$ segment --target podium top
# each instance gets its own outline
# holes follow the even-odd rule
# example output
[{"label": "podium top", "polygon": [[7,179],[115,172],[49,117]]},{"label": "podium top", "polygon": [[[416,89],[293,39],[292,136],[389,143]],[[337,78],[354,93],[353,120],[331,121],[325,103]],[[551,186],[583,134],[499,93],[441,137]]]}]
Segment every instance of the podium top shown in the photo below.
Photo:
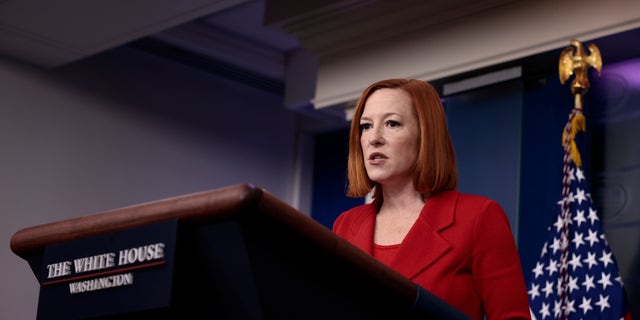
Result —
[{"label": "podium top", "polygon": [[[355,270],[358,280],[349,284],[375,284],[376,290],[362,295],[358,301],[370,303],[382,297],[396,302],[384,301],[395,306],[386,311],[399,312],[409,319],[418,318],[445,319],[469,319],[465,315],[411,281],[337,235],[310,217],[295,209],[263,189],[248,183],[174,197],[26,228],[16,232],[11,239],[10,246],[13,252],[30,263],[35,272],[40,269],[44,253],[49,246],[119,232],[127,232],[132,229],[166,221],[177,221],[179,225],[195,230],[229,222],[236,222],[245,227],[248,235],[261,237],[253,232],[262,232],[264,224],[278,230],[277,234],[285,235],[284,243],[291,240],[296,243],[302,243],[312,256],[331,257],[329,264],[334,271],[339,269],[343,277],[353,277]],[[302,305],[300,312],[309,312]],[[271,234],[271,230],[264,230],[266,234]],[[310,270],[312,275],[318,270]],[[340,267],[336,268],[338,260]],[[352,271],[341,272],[347,269]],[[375,308],[370,310],[383,310]]]},{"label": "podium top", "polygon": [[196,224],[218,222],[244,218],[254,214],[266,215],[270,219],[292,231],[308,239],[319,248],[355,265],[409,300],[416,299],[418,286],[414,283],[344,240],[308,216],[291,207],[265,190],[248,183],[206,191],[173,197],[79,217],[21,229],[13,235],[10,245],[13,252],[27,261],[29,256],[40,253],[48,245],[100,235],[168,220],[176,219],[182,223],[192,223]]},{"label": "podium top", "polygon": [[174,219],[182,221],[219,221],[230,219],[242,213],[245,209],[256,205],[261,201],[264,191],[250,184],[242,184],[154,201],[79,217],[26,228],[15,233],[11,240],[10,245],[13,252],[22,257],[34,251],[39,251],[49,244],[74,240],[140,226],[152,223]]}]

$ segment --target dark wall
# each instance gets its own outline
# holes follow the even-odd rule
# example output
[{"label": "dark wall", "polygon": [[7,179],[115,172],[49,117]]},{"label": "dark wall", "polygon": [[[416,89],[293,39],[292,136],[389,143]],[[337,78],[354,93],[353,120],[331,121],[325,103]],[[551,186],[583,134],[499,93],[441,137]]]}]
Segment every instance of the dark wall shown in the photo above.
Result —
[{"label": "dark wall", "polygon": [[520,222],[519,228],[520,236],[519,248],[526,281],[537,261],[547,236],[547,227],[552,223],[556,213],[562,190],[563,151],[562,142],[562,131],[567,121],[570,111],[573,107],[573,97],[568,87],[561,85],[557,74],[535,77],[525,81],[525,88],[523,96],[523,110],[520,190],[519,216]]},{"label": "dark wall", "polygon": [[522,104],[522,80],[512,80],[468,91],[445,97],[444,102],[450,132],[456,153],[459,181],[458,188],[459,192],[481,195],[495,200],[502,206],[510,221],[514,237],[518,237],[518,189],[521,140]]},{"label": "dark wall", "polygon": [[601,78],[594,78],[589,96],[588,117],[591,136],[591,151],[588,155],[592,166],[592,191],[595,205],[602,223],[609,244],[617,259],[619,269],[623,280],[634,318],[640,318],[640,248],[640,144],[637,139],[640,135],[640,58],[604,66]]},{"label": "dark wall", "polygon": [[0,249],[0,259],[3,263],[0,279],[0,319],[35,319],[39,285],[25,262],[10,251],[9,242],[13,234],[22,228],[149,201],[241,183],[252,182],[290,203],[293,198],[296,151],[294,143],[297,132],[296,114],[283,107],[283,97],[279,95],[128,48],[119,48],[55,70],[44,70],[0,58],[0,146],[2,153],[0,160],[0,235],[3,245]]},{"label": "dark wall", "polygon": [[316,143],[314,163],[312,210],[311,214],[313,218],[325,226],[331,229],[334,221],[341,212],[357,205],[364,203],[364,198],[350,198],[346,196],[347,184],[347,166],[348,150],[349,128],[345,128],[334,132],[326,133],[319,135],[316,139]]}]

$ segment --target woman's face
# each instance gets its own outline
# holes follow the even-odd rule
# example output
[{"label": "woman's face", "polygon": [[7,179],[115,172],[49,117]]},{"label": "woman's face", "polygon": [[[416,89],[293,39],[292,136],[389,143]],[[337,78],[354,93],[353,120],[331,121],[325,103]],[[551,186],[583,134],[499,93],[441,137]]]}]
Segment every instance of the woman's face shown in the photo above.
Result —
[{"label": "woman's face", "polygon": [[361,134],[360,139],[364,160],[365,168],[370,179],[383,185],[400,185],[413,182],[411,171],[417,159],[419,140],[419,129],[417,117],[411,102],[410,96],[404,91],[400,89],[385,89],[374,91],[366,101],[360,121]]}]

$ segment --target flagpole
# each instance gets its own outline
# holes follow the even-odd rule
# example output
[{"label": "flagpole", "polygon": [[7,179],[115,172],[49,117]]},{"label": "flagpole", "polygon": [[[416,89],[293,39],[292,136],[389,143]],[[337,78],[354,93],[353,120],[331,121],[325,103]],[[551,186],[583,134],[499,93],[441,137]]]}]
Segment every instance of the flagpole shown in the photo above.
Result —
[{"label": "flagpole", "polygon": [[582,166],[581,156],[574,139],[577,133],[586,131],[586,120],[582,111],[583,107],[583,97],[591,87],[587,73],[590,67],[596,68],[600,75],[602,63],[600,52],[596,45],[590,43],[591,56],[587,55],[580,41],[573,39],[570,47],[566,48],[561,54],[559,65],[560,80],[563,85],[570,75],[576,75],[571,85],[571,91],[574,96],[574,106],[570,113],[563,132],[563,146],[564,150],[562,204],[561,214],[562,222],[561,237],[560,242],[562,251],[560,269],[561,275],[558,287],[562,302],[562,314],[565,320],[569,319],[569,312],[567,308],[569,304],[569,255],[570,247],[569,240],[570,234],[571,214],[569,204],[571,200],[571,179],[573,175],[571,171],[571,160],[578,167]]},{"label": "flagpole", "polygon": [[575,94],[574,97],[574,109],[582,111],[582,94]]}]

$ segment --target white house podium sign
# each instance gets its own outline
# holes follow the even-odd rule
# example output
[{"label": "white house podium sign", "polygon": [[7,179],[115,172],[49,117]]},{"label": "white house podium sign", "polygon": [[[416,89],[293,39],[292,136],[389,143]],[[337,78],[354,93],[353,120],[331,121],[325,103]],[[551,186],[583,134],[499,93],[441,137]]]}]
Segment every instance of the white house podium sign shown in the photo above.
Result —
[{"label": "white house podium sign", "polygon": [[28,262],[40,285],[37,317],[41,320],[56,319],[389,319],[466,319],[464,315],[444,302],[337,236],[311,218],[289,206],[266,191],[251,184],[240,184],[213,190],[170,198],[22,229],[15,233],[11,240],[12,251]]}]

